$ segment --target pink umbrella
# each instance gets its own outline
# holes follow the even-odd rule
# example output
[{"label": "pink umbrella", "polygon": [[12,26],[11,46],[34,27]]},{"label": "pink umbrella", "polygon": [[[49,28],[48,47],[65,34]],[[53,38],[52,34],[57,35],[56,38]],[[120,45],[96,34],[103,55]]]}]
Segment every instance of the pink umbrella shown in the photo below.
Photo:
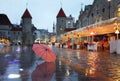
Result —
[{"label": "pink umbrella", "polygon": [[48,62],[54,62],[56,60],[56,56],[50,47],[46,45],[42,44],[33,44],[32,50],[33,48],[33,50],[36,54],[37,55],[43,59]]},{"label": "pink umbrella", "polygon": [[35,70],[33,71],[31,77],[32,75],[32,81],[51,81],[51,79],[56,70],[56,66],[55,66],[54,62],[45,62],[37,66]]}]

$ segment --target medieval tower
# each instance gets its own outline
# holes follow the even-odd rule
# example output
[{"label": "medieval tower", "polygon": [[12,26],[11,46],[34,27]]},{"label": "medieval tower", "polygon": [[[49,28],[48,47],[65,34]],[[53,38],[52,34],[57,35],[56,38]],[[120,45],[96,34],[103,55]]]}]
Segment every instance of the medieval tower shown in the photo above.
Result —
[{"label": "medieval tower", "polygon": [[59,35],[64,33],[64,29],[66,28],[66,16],[62,8],[61,8],[56,17],[57,18],[56,29],[56,33],[58,37]]},{"label": "medieval tower", "polygon": [[32,17],[27,8],[22,16],[21,25],[23,29],[22,31],[23,33],[22,40],[24,41],[22,41],[24,45],[32,45],[33,44],[33,40],[32,27],[33,26],[32,23]]}]

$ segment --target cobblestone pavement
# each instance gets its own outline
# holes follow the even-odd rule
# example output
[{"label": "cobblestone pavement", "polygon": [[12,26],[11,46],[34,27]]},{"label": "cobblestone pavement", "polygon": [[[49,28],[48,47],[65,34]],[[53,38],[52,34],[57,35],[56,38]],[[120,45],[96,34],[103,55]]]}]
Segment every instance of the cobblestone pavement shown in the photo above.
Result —
[{"label": "cobblestone pavement", "polygon": [[[120,81],[120,55],[116,54],[110,54],[109,51],[102,51],[97,52],[93,51],[79,50],[64,49],[60,48],[53,48],[58,56],[59,59],[58,60],[60,64],[57,65],[61,65],[61,67],[66,69],[66,71],[64,72],[68,74],[67,77],[72,80],[63,80],[66,81]],[[70,72],[70,70],[74,70],[76,72],[74,73]],[[76,76],[78,77],[77,80],[74,80]],[[60,78],[60,77],[61,76],[57,77]],[[59,71],[58,74],[60,73]],[[65,68],[69,68],[67,69]],[[60,81],[62,81],[61,79]]]},{"label": "cobblestone pavement", "polygon": [[[38,72],[36,76],[34,76],[34,79],[37,79],[38,77],[37,75],[39,74],[39,76],[41,75],[37,81],[120,81],[120,55],[116,54],[109,54],[109,51],[97,52],[82,50],[75,50],[58,48],[52,47],[52,48],[57,56],[57,60],[53,63],[45,63],[44,60],[43,60],[36,56],[36,55],[32,50],[30,46],[26,47],[28,46],[19,47],[21,46],[10,46],[12,47],[7,47],[0,49],[0,81],[34,81],[32,76],[36,71],[37,73]],[[47,68],[47,71],[42,69]],[[43,65],[45,65],[48,67],[43,67]],[[39,66],[40,67],[38,70],[37,67]],[[54,69],[52,69],[50,68],[53,67]],[[45,79],[49,79],[50,80],[45,80]],[[42,73],[44,70],[44,74]],[[50,73],[51,71],[52,73],[52,74]],[[55,71],[55,67],[56,69]],[[53,72],[54,70],[54,74]],[[45,77],[44,75],[45,73]]]}]

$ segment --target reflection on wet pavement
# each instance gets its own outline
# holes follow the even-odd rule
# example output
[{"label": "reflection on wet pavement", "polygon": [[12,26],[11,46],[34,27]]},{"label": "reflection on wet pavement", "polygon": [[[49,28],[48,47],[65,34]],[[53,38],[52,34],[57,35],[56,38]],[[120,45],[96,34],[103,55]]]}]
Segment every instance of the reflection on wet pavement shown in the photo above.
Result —
[{"label": "reflection on wet pavement", "polygon": [[12,47],[7,47],[8,49],[9,50],[3,53],[3,52],[1,53],[0,51],[0,66],[1,64],[0,69],[0,81],[22,81],[23,77],[25,79],[26,77],[26,80],[30,72],[30,68],[32,67],[34,61],[34,57],[35,57],[30,47],[23,46],[25,47],[17,46],[10,46]]},{"label": "reflection on wet pavement", "polygon": [[[52,49],[53,49],[57,56],[57,60],[55,62],[56,68],[55,72],[51,75],[51,73],[48,68],[47,72],[50,78],[50,80],[48,81],[119,81],[120,79],[120,55],[114,54],[109,54],[109,52],[96,52],[80,50],[76,50],[57,48],[53,47]],[[37,66],[44,67],[42,64],[44,64],[44,61],[36,56],[32,50],[30,46],[29,47],[25,46],[21,47],[22,46],[10,46],[12,47],[7,47],[7,51],[0,51],[0,81],[32,81],[32,73],[36,70]],[[41,68],[39,68],[38,73],[41,71]],[[47,74],[44,75],[47,77]],[[49,64],[50,63],[46,64],[49,65]]]},{"label": "reflection on wet pavement", "polygon": [[[112,54],[107,53],[109,52],[88,52],[83,50],[79,51],[81,50],[75,50],[71,52],[71,51],[69,50],[67,49],[61,52],[60,53],[59,60],[60,65],[64,64],[64,66],[69,66],[72,70],[76,72],[77,76],[79,76],[79,78],[75,81],[119,81],[120,79],[120,62],[119,64],[120,59],[120,55]],[[63,49],[59,49],[56,51],[60,51]],[[67,53],[67,51],[70,51],[70,52]]]},{"label": "reflection on wet pavement", "polygon": [[50,81],[56,69],[56,67],[54,63],[55,62],[44,62],[41,64],[37,65],[36,69],[33,71],[31,77],[32,75],[32,81]]}]

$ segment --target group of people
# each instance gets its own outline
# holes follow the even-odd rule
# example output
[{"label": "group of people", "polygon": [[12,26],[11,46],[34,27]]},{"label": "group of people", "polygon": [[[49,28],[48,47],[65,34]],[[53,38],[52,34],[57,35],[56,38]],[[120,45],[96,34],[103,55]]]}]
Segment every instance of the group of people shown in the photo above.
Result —
[{"label": "group of people", "polygon": [[[77,48],[82,49],[86,49],[87,51],[88,44],[96,44],[97,45],[97,49],[100,50],[109,50],[109,46],[110,46],[109,42],[107,38],[103,37],[102,40],[101,40],[94,42],[90,42],[86,41],[77,43],[69,41],[68,41],[64,43],[59,43],[59,47],[61,47],[64,48],[64,46],[68,46],[66,48],[71,49],[79,49]],[[53,43],[53,45],[54,45],[54,44]],[[60,45],[61,45],[62,46],[60,46]],[[77,47],[78,46],[80,47]]]}]

